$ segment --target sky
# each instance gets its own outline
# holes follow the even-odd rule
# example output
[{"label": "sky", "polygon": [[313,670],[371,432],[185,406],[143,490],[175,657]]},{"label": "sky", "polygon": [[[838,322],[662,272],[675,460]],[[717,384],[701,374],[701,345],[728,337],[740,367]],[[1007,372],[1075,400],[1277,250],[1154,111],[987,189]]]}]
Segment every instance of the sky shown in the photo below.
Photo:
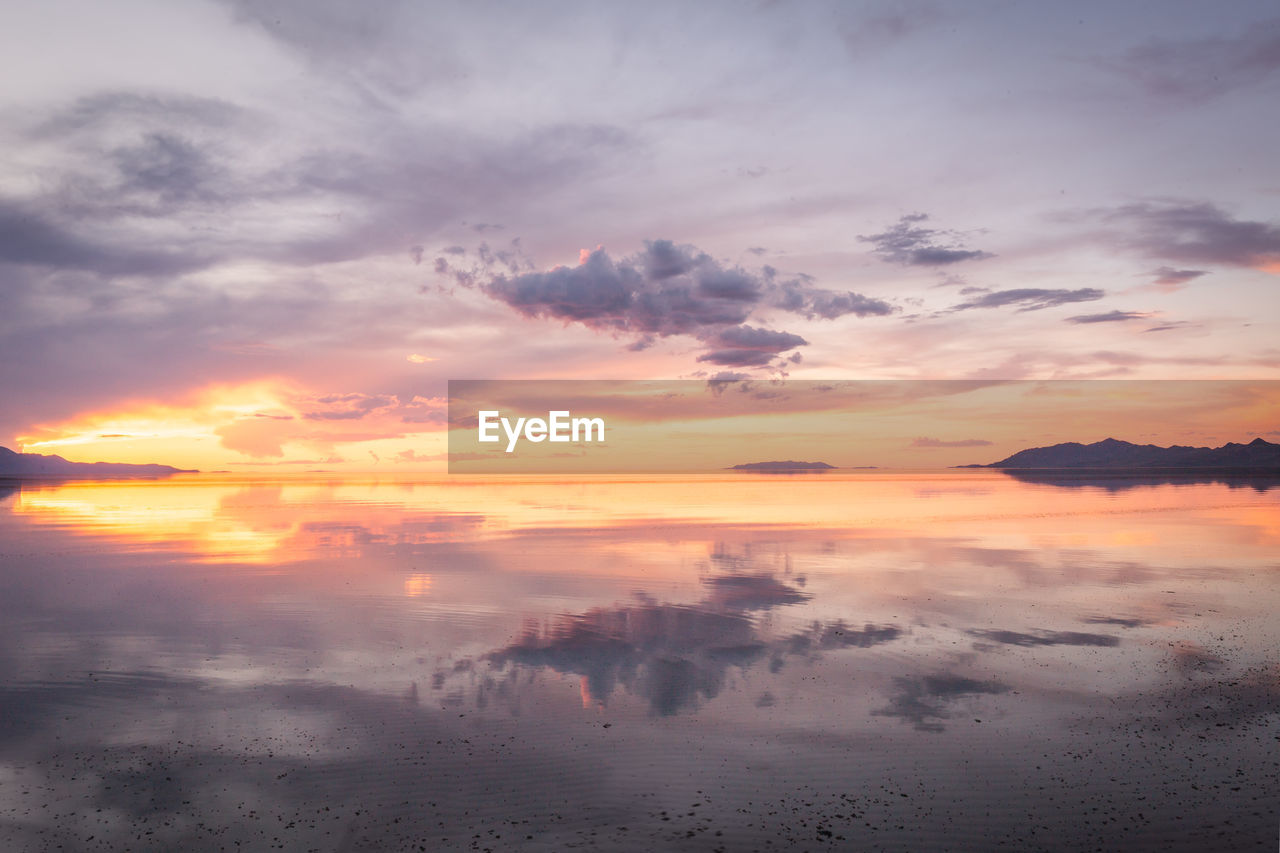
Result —
[{"label": "sky", "polygon": [[1056,379],[1280,379],[1276,288],[1280,281],[1280,15],[1273,3],[789,3],[63,2],[16,2],[0,13],[0,216],[0,445],[81,460],[144,461],[223,470],[441,469],[446,380],[459,378]]}]

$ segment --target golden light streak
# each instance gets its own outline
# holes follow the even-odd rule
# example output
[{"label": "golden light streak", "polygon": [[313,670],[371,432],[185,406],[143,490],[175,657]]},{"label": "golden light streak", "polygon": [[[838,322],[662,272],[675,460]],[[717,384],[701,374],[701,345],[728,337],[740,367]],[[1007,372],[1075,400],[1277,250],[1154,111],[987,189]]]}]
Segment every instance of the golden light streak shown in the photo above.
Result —
[{"label": "golden light streak", "polygon": [[420,597],[429,594],[433,583],[433,576],[427,573],[418,572],[410,575],[404,580],[404,592],[406,596],[413,597]]}]

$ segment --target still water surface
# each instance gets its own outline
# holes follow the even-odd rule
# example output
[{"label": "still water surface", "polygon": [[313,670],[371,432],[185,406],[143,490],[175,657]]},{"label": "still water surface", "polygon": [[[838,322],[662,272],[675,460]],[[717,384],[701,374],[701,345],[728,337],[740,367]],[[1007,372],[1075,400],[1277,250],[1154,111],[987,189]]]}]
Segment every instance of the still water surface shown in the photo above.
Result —
[{"label": "still water surface", "polygon": [[0,850],[289,850],[1274,850],[1280,812],[1280,492],[1274,481],[1021,480],[990,471],[808,475],[476,480],[183,477],[155,482],[0,484]]}]

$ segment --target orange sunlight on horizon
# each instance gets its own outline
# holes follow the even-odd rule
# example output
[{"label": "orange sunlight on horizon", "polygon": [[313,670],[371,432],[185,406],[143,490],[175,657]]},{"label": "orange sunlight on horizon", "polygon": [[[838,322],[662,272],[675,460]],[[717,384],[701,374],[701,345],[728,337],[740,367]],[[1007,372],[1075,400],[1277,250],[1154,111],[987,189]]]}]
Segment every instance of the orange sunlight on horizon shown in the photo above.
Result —
[{"label": "orange sunlight on horizon", "polygon": [[[390,406],[340,409],[316,414],[305,409],[324,403],[343,403],[354,397],[358,406],[368,394],[317,396],[281,379],[271,378],[235,385],[213,385],[193,391],[174,401],[130,400],[110,410],[83,413],[60,423],[36,425],[17,439],[17,451],[59,456],[73,462],[152,463],[202,471],[331,470],[340,471],[399,470],[443,470],[445,437],[440,427],[430,423],[406,423],[402,416],[389,413]],[[443,400],[414,397],[419,408],[442,408]]]}]

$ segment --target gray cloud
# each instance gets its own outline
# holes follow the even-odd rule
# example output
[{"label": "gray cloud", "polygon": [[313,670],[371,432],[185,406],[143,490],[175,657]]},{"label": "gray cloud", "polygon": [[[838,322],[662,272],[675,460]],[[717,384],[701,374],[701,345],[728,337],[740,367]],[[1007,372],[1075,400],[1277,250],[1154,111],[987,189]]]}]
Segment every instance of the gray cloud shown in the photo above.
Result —
[{"label": "gray cloud", "polygon": [[900,677],[894,679],[895,688],[887,707],[873,711],[875,715],[897,717],[912,723],[914,728],[920,731],[940,732],[945,729],[944,721],[951,716],[950,706],[962,699],[985,695],[1005,693],[1009,689],[1006,685],[992,681],[981,681],[951,674],[940,674],[920,677]]},{"label": "gray cloud", "polygon": [[361,419],[372,412],[396,405],[397,401],[394,397],[357,393],[336,395],[327,395],[319,397],[314,401],[320,408],[304,413],[303,418],[310,420],[354,420]]},{"label": "gray cloud", "polygon": [[1119,639],[1115,636],[1077,632],[1064,632],[1042,631],[1033,634],[1004,630],[971,630],[967,632],[971,635],[1002,644],[1028,647],[1033,646],[1053,646],[1060,645],[1111,647],[1119,645]]},{"label": "gray cloud", "polygon": [[931,229],[915,224],[929,219],[927,214],[916,213],[904,216],[895,224],[879,234],[857,237],[860,241],[872,243],[875,247],[872,251],[886,261],[911,266],[942,266],[969,260],[978,260],[993,257],[989,252],[966,249],[956,243],[959,236],[957,232]]},{"label": "gray cloud", "polygon": [[636,604],[595,609],[565,618],[545,630],[531,630],[517,641],[485,656],[491,664],[543,667],[584,676],[592,699],[605,703],[619,685],[647,699],[654,715],[670,716],[714,697],[723,689],[729,666],[748,667],[768,656],[772,670],[783,668],[787,656],[811,657],[824,651],[870,647],[898,640],[904,632],[896,626],[866,625],[857,629],[839,620],[827,623],[815,622],[808,628],[775,640],[765,640],[750,612],[805,602],[811,596],[764,573],[736,573],[708,577],[709,595],[701,602],[691,605],[662,604],[646,600]]},{"label": "gray cloud", "polygon": [[43,149],[57,167],[49,187],[24,199],[0,199],[0,259],[59,268],[87,269],[108,274],[166,275],[251,258],[303,266],[362,258],[421,245],[422,239],[487,209],[511,209],[565,186],[565,178],[591,174],[613,155],[636,146],[629,135],[609,125],[557,123],[534,125],[517,134],[483,135],[446,125],[420,126],[378,115],[379,134],[359,139],[302,137],[276,117],[214,99],[109,92],[74,101],[20,130],[20,138]]},{"label": "gray cloud", "polygon": [[[1280,228],[1270,223],[1236,219],[1211,203],[1155,203],[1145,202],[1124,206],[1109,212],[1105,217],[1108,222],[1127,227],[1130,232],[1118,238],[1122,244],[1152,257],[1184,263],[1255,267],[1280,261]],[[1177,270],[1163,267],[1156,271],[1162,277],[1169,276],[1176,285],[1202,274],[1196,270]]]},{"label": "gray cloud", "polygon": [[843,293],[810,286],[805,280],[801,279],[781,283],[772,303],[777,307],[810,318],[833,319],[849,314],[860,317],[877,316],[886,316],[900,310],[887,302],[850,291]]},{"label": "gray cloud", "polygon": [[133,247],[108,241],[99,241],[78,235],[71,227],[51,220],[48,215],[32,206],[0,199],[0,263],[54,267],[71,270],[84,270],[110,275],[166,276],[199,269],[209,265],[212,261],[203,254],[143,246]]},{"label": "gray cloud", "polygon": [[1152,624],[1150,620],[1138,618],[1098,616],[1099,617],[1087,617],[1080,620],[1088,624],[1095,624],[1112,625],[1127,628],[1132,628],[1143,627]]},{"label": "gray cloud", "polygon": [[628,349],[643,351],[662,337],[685,335],[699,339],[707,347],[697,361],[730,367],[778,366],[777,354],[809,343],[794,333],[754,327],[745,323],[757,310],[773,308],[813,318],[833,318],[850,313],[860,316],[885,315],[897,310],[888,303],[850,292],[843,294],[813,286],[808,275],[781,280],[776,270],[767,266],[757,271],[724,264],[693,246],[677,244],[669,240],[653,240],[635,255],[615,260],[602,247],[585,254],[579,264],[544,271],[532,270],[515,243],[510,249],[494,250],[483,243],[475,253],[475,263],[467,269],[442,256],[436,259],[435,270],[461,286],[477,288],[529,318],[548,318],[581,323],[589,328],[634,338]]},{"label": "gray cloud", "polygon": [[1159,286],[1170,289],[1174,289],[1197,278],[1207,274],[1206,270],[1186,269],[1176,269],[1165,265],[1153,271],[1154,283]]},{"label": "gray cloud", "polygon": [[1066,318],[1066,322],[1077,324],[1090,324],[1110,322],[1123,322],[1132,320],[1149,318],[1150,314],[1139,312],[1114,310],[1106,313],[1079,315]]},{"label": "gray cloud", "polygon": [[1110,63],[1114,70],[1135,80],[1149,92],[1157,96],[1185,100],[1203,100],[1240,88],[1260,84],[1280,71],[1280,18],[1254,24],[1240,36],[1153,41],[1135,48],[1120,60]]},{"label": "gray cloud", "polygon": [[1070,303],[1096,300],[1105,296],[1105,292],[1097,288],[1063,289],[1018,288],[991,292],[952,307],[952,310],[964,310],[974,308],[992,308],[1010,305],[1019,305],[1019,311],[1033,311]]},{"label": "gray cloud", "polygon": [[774,354],[766,351],[747,349],[714,349],[701,354],[697,357],[697,361],[727,367],[762,367],[770,365],[774,359]]}]

